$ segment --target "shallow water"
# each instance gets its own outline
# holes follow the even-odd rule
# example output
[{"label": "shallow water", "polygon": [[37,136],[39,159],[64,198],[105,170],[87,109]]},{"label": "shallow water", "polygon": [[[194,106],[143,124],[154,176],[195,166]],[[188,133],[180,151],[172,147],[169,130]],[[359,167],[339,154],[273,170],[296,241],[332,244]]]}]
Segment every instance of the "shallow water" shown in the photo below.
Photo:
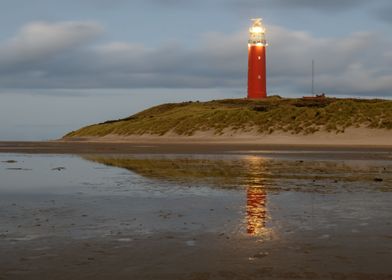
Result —
[{"label": "shallow water", "polygon": [[[83,155],[42,155],[0,154],[0,247],[1,251],[0,278],[11,279],[25,276],[34,279],[45,273],[58,279],[72,279],[104,278],[109,274],[119,279],[133,277],[140,279],[234,279],[265,277],[273,279],[289,278],[312,279],[389,279],[392,275],[389,263],[392,257],[392,162],[387,160],[334,160],[311,158],[301,160],[298,154],[290,158],[237,155]],[[68,268],[76,268],[79,273],[72,273]]]}]

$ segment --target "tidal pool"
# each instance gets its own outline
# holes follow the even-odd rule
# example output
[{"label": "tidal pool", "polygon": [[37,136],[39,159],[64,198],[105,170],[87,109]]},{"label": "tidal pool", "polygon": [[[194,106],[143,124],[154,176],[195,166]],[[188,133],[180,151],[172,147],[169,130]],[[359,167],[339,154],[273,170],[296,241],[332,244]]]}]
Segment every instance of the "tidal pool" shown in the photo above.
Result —
[{"label": "tidal pool", "polygon": [[44,279],[81,279],[220,279],[391,279],[392,239],[392,160],[355,160],[339,156],[329,158],[303,158],[295,153],[286,157],[254,155],[73,155],[42,155],[0,154],[0,279]]}]

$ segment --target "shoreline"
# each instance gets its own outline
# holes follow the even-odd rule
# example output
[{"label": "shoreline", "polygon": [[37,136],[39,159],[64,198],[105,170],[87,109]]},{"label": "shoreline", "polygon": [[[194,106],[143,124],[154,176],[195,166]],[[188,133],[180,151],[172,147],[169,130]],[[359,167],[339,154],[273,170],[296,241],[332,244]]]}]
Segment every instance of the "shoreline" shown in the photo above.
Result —
[{"label": "shoreline", "polygon": [[76,155],[89,154],[146,155],[160,155],[164,154],[173,155],[195,155],[199,154],[208,155],[242,155],[257,156],[311,159],[317,158],[329,160],[329,159],[344,160],[392,160],[392,145],[384,146],[358,145],[291,145],[238,143],[209,143],[181,142],[175,143],[139,142],[131,143],[111,142],[59,141],[23,142],[0,141],[0,153],[31,154],[67,154]]},{"label": "shoreline", "polygon": [[115,135],[110,135],[103,137],[73,138],[48,141],[25,142],[21,141],[0,141],[0,153],[50,154],[171,154],[175,155],[186,154],[204,154],[251,155],[298,157],[304,158],[365,159],[375,159],[392,160],[392,131],[376,130],[356,128],[341,134],[327,133],[317,133],[310,135],[294,135],[286,133],[274,133],[270,135],[263,135],[251,133],[232,134],[226,133],[217,137],[210,131],[199,133],[189,137],[172,134],[161,136],[147,135],[126,137]]}]

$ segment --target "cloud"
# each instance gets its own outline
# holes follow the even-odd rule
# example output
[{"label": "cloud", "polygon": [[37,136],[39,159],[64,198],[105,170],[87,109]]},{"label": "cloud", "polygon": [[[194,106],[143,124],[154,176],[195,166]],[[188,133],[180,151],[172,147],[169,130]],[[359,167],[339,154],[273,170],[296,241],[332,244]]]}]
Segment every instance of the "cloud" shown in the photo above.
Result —
[{"label": "cloud", "polygon": [[305,32],[296,32],[278,27],[273,27],[271,31],[270,64],[271,83],[277,85],[287,83],[291,87],[303,92],[309,92],[310,86],[310,67],[312,58],[316,60],[316,81],[318,90],[337,95],[362,95],[370,96],[375,95],[392,97],[392,71],[388,65],[392,62],[392,57],[388,46],[392,43],[381,34],[365,32],[358,32],[342,38],[316,38]]},{"label": "cloud", "polygon": [[[115,42],[91,46],[89,41],[102,31],[100,27],[88,24],[82,28],[76,28],[77,24],[63,23],[48,27],[48,30],[64,30],[61,35],[49,36],[50,32],[27,32],[30,36],[20,36],[26,32],[20,32],[15,38],[31,38],[34,51],[30,48],[14,47],[14,53],[8,48],[8,66],[15,70],[11,72],[2,71],[0,82],[3,88],[61,88],[65,89],[122,88],[222,88],[246,91],[247,51],[247,32],[228,34],[211,32],[199,37],[200,44],[188,47],[176,42],[168,44],[147,46],[141,43]],[[270,26],[268,36],[270,46],[268,50],[268,68],[269,90],[284,95],[289,93],[306,94],[310,91],[311,60],[316,59],[316,85],[318,90],[333,95],[392,96],[392,53],[390,49],[391,42],[383,34],[360,32],[344,37],[319,38],[305,32],[286,29],[278,26]],[[12,39],[11,42],[25,42],[30,40]],[[4,55],[0,50],[0,58]]]},{"label": "cloud", "polygon": [[232,5],[238,8],[246,9],[251,8],[268,8],[291,9],[310,9],[319,11],[324,12],[334,12],[343,11],[349,9],[355,8],[366,2],[363,0],[327,0],[329,1],[321,0],[230,0]]},{"label": "cloud", "polygon": [[102,27],[93,22],[61,22],[57,23],[39,22],[33,22],[23,27],[14,37],[4,42],[0,43],[0,71],[11,71],[13,68],[19,71],[18,66],[29,68],[37,63],[41,63],[53,57],[70,49],[74,49],[90,41],[103,32]]},{"label": "cloud", "polygon": [[[177,0],[144,0],[150,3],[168,7],[180,7],[203,3],[211,6],[215,4],[220,5],[220,7],[229,6],[239,9],[273,8],[286,9],[310,9],[325,12],[335,12],[355,8],[366,2],[365,0],[292,0],[223,0],[203,1],[187,0],[189,1]],[[107,0],[99,0],[103,2]]]},{"label": "cloud", "polygon": [[76,5],[81,5],[90,9],[106,10],[110,9],[109,10],[121,8],[125,6],[131,1],[127,0],[68,0],[68,2],[74,2],[78,4]]},{"label": "cloud", "polygon": [[392,23],[392,5],[389,1],[388,3],[385,3],[374,9],[373,14],[376,18],[389,23]]}]

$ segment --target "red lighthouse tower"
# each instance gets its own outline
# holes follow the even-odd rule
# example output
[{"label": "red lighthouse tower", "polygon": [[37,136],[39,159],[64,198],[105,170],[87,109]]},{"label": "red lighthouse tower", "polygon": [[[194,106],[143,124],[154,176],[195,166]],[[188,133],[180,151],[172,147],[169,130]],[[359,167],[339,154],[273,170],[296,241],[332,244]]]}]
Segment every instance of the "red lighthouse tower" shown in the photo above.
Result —
[{"label": "red lighthouse tower", "polygon": [[265,36],[265,29],[262,22],[262,18],[252,19],[253,23],[249,30],[248,53],[248,99],[262,99],[267,97],[266,76],[266,50],[267,44]]}]

